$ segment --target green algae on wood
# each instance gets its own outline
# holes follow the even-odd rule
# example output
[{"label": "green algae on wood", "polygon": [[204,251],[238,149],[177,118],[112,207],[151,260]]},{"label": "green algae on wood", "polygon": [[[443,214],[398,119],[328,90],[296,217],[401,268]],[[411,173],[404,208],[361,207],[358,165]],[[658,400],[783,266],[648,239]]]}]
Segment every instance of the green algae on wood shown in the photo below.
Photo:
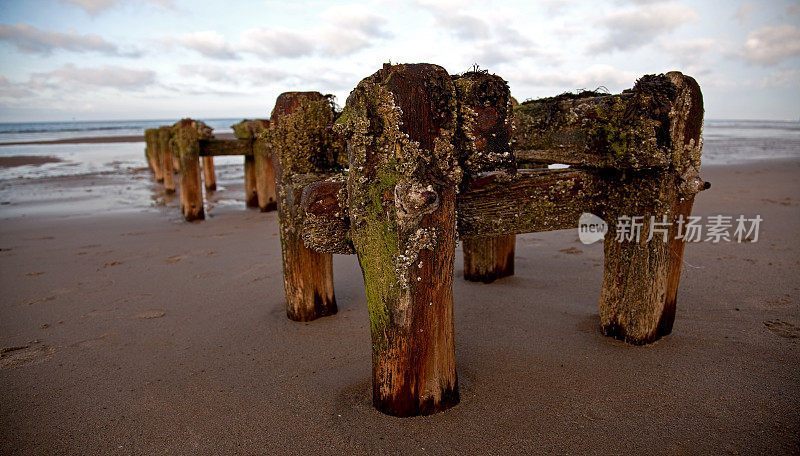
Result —
[{"label": "green algae on wood", "polygon": [[361,82],[351,93],[336,128],[346,137],[349,165],[347,193],[352,243],[358,255],[365,282],[373,348],[373,403],[378,410],[396,417],[435,413],[455,404],[459,401],[454,359],[452,283],[455,242],[455,194],[462,174],[454,146],[457,119],[455,88],[446,71],[436,65],[419,64],[415,65],[389,65]]},{"label": "green algae on wood", "polygon": [[[513,104],[507,83],[501,78],[486,71],[472,71],[453,77],[458,101],[458,124],[456,145],[460,164],[464,174],[461,184],[462,188],[482,172],[491,171],[504,171],[511,174],[516,173],[517,164],[510,146],[512,130],[512,108]],[[480,237],[467,239],[462,242],[462,249],[464,257],[464,279],[487,283],[514,274],[515,238],[514,234],[504,236]]]},{"label": "green algae on wood", "polygon": [[693,90],[678,90],[675,83],[680,80],[682,85],[692,85],[687,80],[695,81],[674,71],[665,75],[645,75],[632,88],[616,95],[585,92],[527,101],[515,108],[514,148],[518,161],[573,164],[588,167],[638,170],[679,166],[684,155],[684,143],[676,134],[675,122],[681,119],[676,115],[693,95]]},{"label": "green algae on wood", "polygon": [[316,92],[287,92],[279,96],[271,116],[269,127],[264,133],[265,143],[274,154],[273,161],[276,173],[277,197],[287,317],[297,321],[308,321],[337,312],[334,290],[331,254],[314,251],[305,246],[302,238],[303,212],[300,208],[303,187],[307,184],[324,178],[339,167],[339,155],[343,153],[342,142],[331,132],[335,114],[332,98]]}]

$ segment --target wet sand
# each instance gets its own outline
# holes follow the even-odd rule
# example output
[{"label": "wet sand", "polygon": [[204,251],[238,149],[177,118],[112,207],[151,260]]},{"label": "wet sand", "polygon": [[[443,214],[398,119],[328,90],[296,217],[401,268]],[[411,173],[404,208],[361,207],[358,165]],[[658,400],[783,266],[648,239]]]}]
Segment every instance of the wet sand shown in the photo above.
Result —
[{"label": "wet sand", "polygon": [[[457,367],[462,401],[457,407],[433,416],[398,420],[378,413],[370,405],[370,336],[362,279],[355,256],[334,256],[335,283],[339,314],[305,324],[285,319],[276,214],[243,209],[240,168],[222,172],[205,222],[181,222],[176,196],[165,196],[146,170],[91,178],[42,180],[10,183],[9,194],[26,196],[4,202],[0,211],[0,349],[0,443],[1,454],[795,454],[800,447],[800,164],[796,160],[704,168],[702,176],[714,185],[697,197],[694,215],[761,215],[763,220],[758,243],[688,244],[673,335],[639,348],[600,335],[596,307],[602,278],[602,244],[582,245],[574,229],[518,236],[515,276],[488,285],[464,282],[459,248],[454,286]],[[47,197],[64,189],[56,204]]]},{"label": "wet sand", "polygon": [[0,168],[9,168],[21,166],[38,166],[49,163],[57,163],[62,161],[60,158],[51,156],[0,156]]}]

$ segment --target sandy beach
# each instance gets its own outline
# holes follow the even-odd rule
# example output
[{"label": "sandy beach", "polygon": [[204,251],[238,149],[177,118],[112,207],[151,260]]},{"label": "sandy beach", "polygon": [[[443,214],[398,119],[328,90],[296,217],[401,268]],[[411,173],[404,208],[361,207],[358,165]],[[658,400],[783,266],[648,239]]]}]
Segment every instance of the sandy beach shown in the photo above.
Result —
[{"label": "sandy beach", "polygon": [[597,310],[602,274],[602,244],[581,245],[575,230],[522,235],[517,240],[516,275],[489,285],[465,282],[459,248],[454,286],[457,367],[462,403],[434,416],[400,419],[383,415],[371,408],[369,324],[360,269],[354,256],[334,256],[337,315],[303,324],[285,318],[276,214],[244,209],[241,166],[218,167],[219,191],[209,196],[206,221],[191,224],[181,221],[177,196],[166,196],[145,168],[93,176],[11,180],[2,185],[0,225],[0,453],[7,454],[645,454],[795,454],[800,452],[800,261],[800,160],[703,167],[702,176],[713,185],[696,199],[694,215],[721,215],[762,216],[759,241],[687,244],[674,333],[651,345],[636,347],[600,335]]}]

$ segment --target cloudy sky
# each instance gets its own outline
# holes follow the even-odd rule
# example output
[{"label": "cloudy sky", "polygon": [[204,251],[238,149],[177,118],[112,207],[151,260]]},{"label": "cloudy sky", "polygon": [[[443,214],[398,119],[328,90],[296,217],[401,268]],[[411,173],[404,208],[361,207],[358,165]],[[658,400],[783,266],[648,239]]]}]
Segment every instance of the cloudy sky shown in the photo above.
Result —
[{"label": "cloudy sky", "polygon": [[696,78],[704,91],[707,119],[800,119],[800,0],[694,0],[531,0],[523,1],[375,0],[358,2],[249,0],[0,0],[0,121],[199,118],[267,116],[279,92],[309,89],[336,94],[340,105],[357,82],[388,61],[399,63],[427,62],[442,65],[451,73],[461,73],[476,64],[509,80],[513,95],[521,101],[578,89],[605,88],[614,93],[629,87],[643,74],[679,70]]}]

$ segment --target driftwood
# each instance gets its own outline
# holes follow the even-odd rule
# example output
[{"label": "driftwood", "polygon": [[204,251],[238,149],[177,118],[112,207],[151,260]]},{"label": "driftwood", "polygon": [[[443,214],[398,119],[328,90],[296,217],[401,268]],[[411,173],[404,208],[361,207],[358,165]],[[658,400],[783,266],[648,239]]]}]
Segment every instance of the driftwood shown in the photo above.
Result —
[{"label": "driftwood", "polygon": [[297,321],[308,321],[337,312],[334,290],[331,255],[312,250],[305,246],[302,237],[303,213],[300,209],[301,194],[305,183],[321,179],[339,167],[339,157],[343,152],[342,146],[333,134],[331,129],[335,116],[332,99],[315,92],[290,92],[279,95],[270,120],[270,127],[265,133],[267,142],[273,151],[277,186],[278,208],[287,317]]},{"label": "driftwood", "polygon": [[[488,171],[504,171],[511,174],[516,172],[517,167],[515,158],[511,151],[510,142],[512,131],[512,105],[510,91],[506,82],[498,76],[480,71],[474,71],[453,77],[458,99],[458,133],[456,137],[456,148],[459,155],[459,163],[463,171],[462,190],[480,173]],[[462,247],[464,258],[464,279],[472,281],[479,281],[487,283],[514,274],[515,235],[478,237],[463,240]]]},{"label": "driftwood", "polygon": [[372,338],[373,405],[384,413],[400,416],[436,413],[460,402],[455,368],[452,283],[455,242],[455,197],[461,174],[453,144],[457,124],[455,87],[445,70],[434,64],[388,66],[362,81],[350,95],[337,126],[347,138],[350,169],[347,182],[348,206],[353,246],[358,255],[364,277]]}]

